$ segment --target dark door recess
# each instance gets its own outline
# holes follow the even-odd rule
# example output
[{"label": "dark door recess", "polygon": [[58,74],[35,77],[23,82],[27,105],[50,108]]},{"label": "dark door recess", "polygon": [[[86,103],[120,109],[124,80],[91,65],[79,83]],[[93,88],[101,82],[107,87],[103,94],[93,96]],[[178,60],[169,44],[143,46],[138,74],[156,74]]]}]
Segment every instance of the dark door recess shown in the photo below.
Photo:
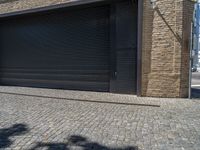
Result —
[{"label": "dark door recess", "polygon": [[137,35],[137,4],[133,0],[111,1],[107,0],[100,3],[85,4],[80,6],[72,6],[64,8],[55,8],[51,10],[46,10],[39,12],[9,16],[0,19],[0,85],[22,86],[67,89],[79,90],[102,91],[121,93],[127,93],[136,94],[136,85]]},{"label": "dark door recess", "polygon": [[112,77],[110,89],[112,92],[121,93],[136,94],[137,80],[137,46],[137,6],[136,2],[132,1],[128,0],[130,1],[125,1],[113,4],[111,13],[112,11],[111,17],[112,18],[111,29],[112,33],[111,38],[111,46],[112,50],[111,57],[116,58],[111,61],[112,69]]}]

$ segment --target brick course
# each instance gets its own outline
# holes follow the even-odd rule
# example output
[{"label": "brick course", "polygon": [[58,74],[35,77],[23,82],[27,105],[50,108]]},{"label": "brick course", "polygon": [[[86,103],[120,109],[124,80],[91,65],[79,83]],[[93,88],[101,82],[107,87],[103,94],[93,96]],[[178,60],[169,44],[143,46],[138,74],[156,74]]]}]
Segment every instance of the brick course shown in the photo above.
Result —
[{"label": "brick course", "polygon": [[1,14],[6,13],[8,13],[18,11],[27,10],[27,9],[43,7],[51,5],[60,4],[72,1],[75,1],[73,0],[1,0],[0,3],[1,3],[0,6],[0,12]]}]

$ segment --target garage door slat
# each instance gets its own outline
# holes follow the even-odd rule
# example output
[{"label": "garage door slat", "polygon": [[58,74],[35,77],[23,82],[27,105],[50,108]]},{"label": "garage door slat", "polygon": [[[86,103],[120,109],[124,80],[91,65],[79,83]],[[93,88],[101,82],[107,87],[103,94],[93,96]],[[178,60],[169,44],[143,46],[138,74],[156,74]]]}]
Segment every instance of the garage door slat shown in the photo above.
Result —
[{"label": "garage door slat", "polygon": [[109,6],[105,5],[105,6],[82,8],[76,8],[68,10],[60,10],[38,14],[19,16],[17,18],[13,17],[1,20],[0,29],[0,85],[12,85],[36,87],[59,88],[84,90],[103,91],[109,91],[110,71],[110,42],[109,27],[110,29],[109,20]]}]

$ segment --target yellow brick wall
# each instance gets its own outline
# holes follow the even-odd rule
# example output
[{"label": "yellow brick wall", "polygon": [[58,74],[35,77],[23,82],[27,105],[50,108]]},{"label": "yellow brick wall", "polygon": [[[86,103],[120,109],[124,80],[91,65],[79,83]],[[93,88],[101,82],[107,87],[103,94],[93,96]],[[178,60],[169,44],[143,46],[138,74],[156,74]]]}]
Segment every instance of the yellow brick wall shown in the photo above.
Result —
[{"label": "yellow brick wall", "polygon": [[188,93],[188,83],[189,61],[189,46],[190,25],[191,17],[193,13],[193,4],[187,0],[159,0],[157,3],[157,8],[153,10],[150,6],[149,0],[144,0],[143,28],[143,38],[142,61],[142,96],[165,97],[187,97]]}]

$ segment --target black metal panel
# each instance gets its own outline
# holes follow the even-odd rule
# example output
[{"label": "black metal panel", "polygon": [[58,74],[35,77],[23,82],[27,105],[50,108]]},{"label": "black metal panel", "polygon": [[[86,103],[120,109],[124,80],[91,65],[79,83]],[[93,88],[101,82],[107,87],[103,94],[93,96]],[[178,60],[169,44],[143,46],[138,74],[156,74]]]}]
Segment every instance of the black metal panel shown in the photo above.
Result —
[{"label": "black metal panel", "polygon": [[66,11],[68,10],[59,11],[52,13],[47,13],[39,15],[26,16],[22,16],[15,18],[9,18],[1,21],[0,28],[0,85],[14,85],[40,87],[54,88],[73,89],[84,90],[105,91],[109,91],[110,67],[109,22],[109,6],[100,6],[98,7]]},{"label": "black metal panel", "polygon": [[115,30],[115,35],[113,38],[113,42],[112,46],[115,51],[116,61],[116,68],[115,77],[112,81],[110,86],[110,90],[113,92],[120,93],[130,93],[134,94],[136,93],[137,83],[137,4],[130,0],[129,0],[121,2],[117,3],[116,4],[112,6],[115,7],[115,21],[113,21],[112,25]]}]

